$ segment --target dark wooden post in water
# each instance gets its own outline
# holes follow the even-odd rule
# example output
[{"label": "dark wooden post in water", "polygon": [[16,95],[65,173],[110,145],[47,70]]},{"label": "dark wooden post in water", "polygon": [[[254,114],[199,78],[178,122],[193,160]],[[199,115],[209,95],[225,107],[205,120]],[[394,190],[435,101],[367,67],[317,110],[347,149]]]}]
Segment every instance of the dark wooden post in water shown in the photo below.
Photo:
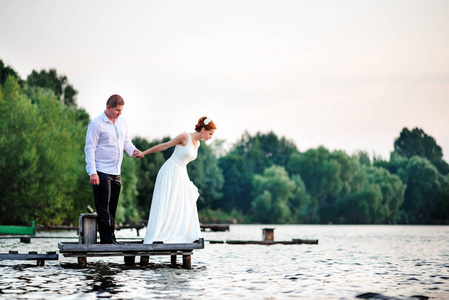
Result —
[{"label": "dark wooden post in water", "polygon": [[140,265],[141,267],[145,267],[148,266],[149,262],[149,256],[141,256],[140,261]]},{"label": "dark wooden post in water", "polygon": [[262,231],[262,241],[267,242],[273,242],[274,240],[274,229],[276,228],[263,228]]},{"label": "dark wooden post in water", "polygon": [[[97,213],[89,213],[87,214],[81,214],[79,218],[79,244],[95,244],[97,240]],[[87,267],[87,256],[78,256],[78,267]]]},{"label": "dark wooden post in water", "polygon": [[25,237],[21,237],[20,240],[22,243],[30,243],[31,241],[31,237],[29,236]]},{"label": "dark wooden post in water", "polygon": [[187,269],[191,269],[191,255],[189,254],[184,254],[182,255],[183,259],[183,268]]},{"label": "dark wooden post in water", "polygon": [[177,258],[176,251],[174,255],[172,252],[171,257],[171,266],[176,266],[177,262]]},{"label": "dark wooden post in water", "polygon": [[[45,264],[45,260],[43,259],[37,259],[37,266],[44,266]],[[39,253],[36,251],[30,251],[29,254],[37,255]]]},{"label": "dark wooden post in water", "polygon": [[124,256],[124,259],[125,265],[130,266],[134,266],[135,264],[135,256]]}]

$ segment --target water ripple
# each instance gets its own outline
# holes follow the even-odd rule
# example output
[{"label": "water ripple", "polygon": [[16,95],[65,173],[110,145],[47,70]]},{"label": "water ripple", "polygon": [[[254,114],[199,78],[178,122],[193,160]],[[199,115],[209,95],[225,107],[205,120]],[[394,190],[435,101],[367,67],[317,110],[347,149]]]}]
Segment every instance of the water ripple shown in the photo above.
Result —
[{"label": "water ripple", "polygon": [[[449,240],[449,232],[445,226],[332,226],[276,225],[275,240],[290,240],[294,238],[319,239],[319,245],[245,245],[207,244],[204,250],[195,251],[192,257],[193,270],[185,270],[178,266],[174,268],[170,266],[170,259],[165,256],[151,257],[149,267],[131,267],[123,265],[123,257],[88,258],[88,268],[77,268],[76,258],[66,258],[61,255],[59,261],[48,261],[44,267],[36,267],[34,262],[0,261],[0,298],[13,299],[105,299],[314,299],[449,299],[449,280],[448,245],[441,240]],[[23,244],[14,239],[0,240],[1,252],[15,250],[21,253],[54,251],[57,246],[55,239],[33,239],[31,244]],[[204,237],[211,240],[244,239],[253,240],[258,238],[264,226],[252,225],[231,225],[231,231],[223,233],[205,232]],[[119,234],[123,237],[133,237],[133,231],[122,230]]]}]

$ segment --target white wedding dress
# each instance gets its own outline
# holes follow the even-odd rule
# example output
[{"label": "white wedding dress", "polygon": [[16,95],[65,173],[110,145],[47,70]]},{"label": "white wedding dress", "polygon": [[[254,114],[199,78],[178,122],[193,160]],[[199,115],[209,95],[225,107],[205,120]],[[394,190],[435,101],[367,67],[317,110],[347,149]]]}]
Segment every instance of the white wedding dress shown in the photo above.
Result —
[{"label": "white wedding dress", "polygon": [[197,158],[199,143],[197,147],[193,146],[192,137],[188,133],[188,143],[184,146],[176,145],[173,154],[163,165],[159,171],[156,180],[144,243],[151,244],[155,241],[160,241],[164,243],[191,243],[200,238],[201,234],[196,203],[199,196],[198,190],[189,177],[187,171],[187,164]]}]

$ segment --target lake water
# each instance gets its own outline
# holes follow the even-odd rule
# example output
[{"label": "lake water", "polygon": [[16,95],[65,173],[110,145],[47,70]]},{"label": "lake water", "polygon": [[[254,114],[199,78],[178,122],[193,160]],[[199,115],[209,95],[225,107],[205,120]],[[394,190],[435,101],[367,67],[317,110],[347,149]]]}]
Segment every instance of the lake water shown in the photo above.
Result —
[{"label": "lake water", "polygon": [[[303,225],[230,225],[230,232],[203,232],[206,243],[205,249],[194,251],[192,258],[192,270],[170,267],[170,256],[150,256],[150,266],[145,268],[124,266],[122,257],[88,258],[88,266],[84,269],[77,268],[76,258],[59,256],[59,261],[47,261],[44,267],[35,267],[35,261],[0,261],[0,299],[225,299],[428,299],[449,299],[449,226],[403,226]],[[17,239],[0,239],[0,253],[16,250],[20,253],[58,251],[57,245],[59,241],[76,241],[76,239],[48,238],[32,239],[30,244],[22,243]],[[295,238],[320,240],[318,245],[248,245],[208,244],[207,240],[262,240],[262,230],[266,227],[274,228],[274,241],[290,241]],[[76,232],[38,232],[38,236],[76,237]],[[118,237],[137,237],[135,230],[121,230],[116,233]],[[140,236],[145,233],[141,229]]]}]

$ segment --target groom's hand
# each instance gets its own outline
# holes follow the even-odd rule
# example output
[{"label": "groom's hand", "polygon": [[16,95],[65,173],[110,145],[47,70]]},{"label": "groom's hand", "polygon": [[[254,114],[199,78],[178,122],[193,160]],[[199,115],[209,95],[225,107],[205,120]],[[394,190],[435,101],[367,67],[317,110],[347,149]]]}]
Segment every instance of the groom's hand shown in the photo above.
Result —
[{"label": "groom's hand", "polygon": [[90,175],[90,183],[93,185],[98,185],[100,184],[100,180],[98,174],[94,174]]},{"label": "groom's hand", "polygon": [[144,156],[140,150],[136,149],[135,151],[134,149],[133,155],[135,158],[139,158],[144,157]]}]

